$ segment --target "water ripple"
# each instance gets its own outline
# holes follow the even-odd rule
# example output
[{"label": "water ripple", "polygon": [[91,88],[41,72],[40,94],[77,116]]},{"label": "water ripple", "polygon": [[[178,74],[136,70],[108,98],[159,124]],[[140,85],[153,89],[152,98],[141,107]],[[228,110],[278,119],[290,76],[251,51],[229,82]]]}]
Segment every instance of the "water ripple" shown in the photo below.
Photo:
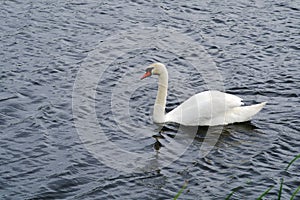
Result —
[{"label": "water ripple", "polygon": [[[174,1],[170,2],[133,0],[122,4],[118,1],[103,2],[92,0],[84,2],[50,1],[5,1],[1,4],[0,39],[0,56],[2,66],[0,70],[0,195],[1,199],[167,199],[174,197],[187,179],[189,185],[182,195],[182,199],[224,199],[234,187],[243,186],[232,198],[239,199],[254,199],[272,185],[278,185],[280,177],[285,177],[285,184],[282,198],[287,200],[299,185],[297,162],[286,172],[282,171],[299,151],[299,85],[300,81],[299,70],[300,59],[299,48],[299,4],[295,1],[276,2],[256,1],[215,1],[187,2]],[[205,141],[207,128],[203,127],[199,128],[196,138],[183,155],[171,165],[153,172],[148,172],[125,175],[101,163],[86,150],[77,134],[72,113],[72,95],[73,85],[78,71],[85,60],[107,37],[118,34],[122,30],[131,30],[145,27],[156,27],[175,30],[192,39],[203,46],[216,63],[224,81],[226,91],[242,97],[246,104],[267,101],[267,105],[251,123],[226,126],[210,154],[203,158],[199,158],[199,149]],[[171,71],[167,111],[170,111],[191,95],[207,89],[203,77],[181,56],[176,55],[168,50],[154,47],[150,49],[136,49],[118,56],[105,72],[98,83],[95,107],[99,123],[108,137],[122,148],[137,153],[158,153],[153,149],[157,141],[151,135],[158,135],[158,128],[153,125],[151,117],[156,91],[156,79],[138,81],[144,68],[152,62],[160,61],[166,63]],[[164,139],[159,140],[165,149],[176,134],[184,134],[184,130],[169,124],[162,133]],[[111,110],[112,93],[119,100],[117,106],[128,102],[128,112],[131,122],[121,124],[128,118],[117,114],[120,110]],[[79,108],[81,116],[88,114],[90,110],[83,105]],[[199,54],[188,48],[182,50],[196,58]],[[102,52],[108,58],[115,56],[113,49]],[[276,198],[275,188],[268,196]],[[87,100],[91,102],[95,98],[88,95]],[[128,37],[128,43],[137,39]],[[134,74],[127,73],[138,67]]]}]

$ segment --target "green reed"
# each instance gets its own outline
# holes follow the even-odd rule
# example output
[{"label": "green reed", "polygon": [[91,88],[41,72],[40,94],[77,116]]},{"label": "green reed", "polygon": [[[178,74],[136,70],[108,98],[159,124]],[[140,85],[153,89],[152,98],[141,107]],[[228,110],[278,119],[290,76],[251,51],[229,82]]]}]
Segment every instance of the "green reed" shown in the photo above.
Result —
[{"label": "green reed", "polygon": [[174,198],[174,200],[177,200],[179,196],[180,196],[187,186],[188,182],[186,180],[183,186],[179,191]]},{"label": "green reed", "polygon": [[[262,198],[266,196],[275,186],[274,185],[270,187],[259,196],[256,200],[262,200]],[[278,194],[278,198],[276,199],[280,200],[281,198],[282,191],[284,182],[284,178],[281,178],[280,182],[280,186]],[[177,200],[178,198],[186,188],[187,186],[187,182],[186,180],[183,186],[179,191],[174,198],[174,200]],[[240,187],[233,188],[231,192],[225,199],[225,200],[229,200],[234,193],[238,191],[238,190],[242,188],[242,186],[238,186]],[[285,169],[286,172],[289,168],[296,160],[300,159],[300,154],[299,154],[292,160],[289,163]],[[300,186],[298,186],[296,190],[293,193],[290,199],[290,200],[294,200],[296,196],[300,190]]]},{"label": "green reed", "polygon": [[[284,183],[284,178],[281,178],[280,183],[280,187],[278,192],[277,199],[279,200],[281,199],[282,191]],[[266,196],[274,187],[274,185],[270,187],[260,195],[257,199],[258,200],[262,200],[262,198]],[[292,164],[297,160],[300,158],[300,154],[298,155],[291,161],[289,163],[285,169],[286,172]],[[299,191],[300,191],[300,186],[298,186],[296,190],[293,193],[290,199],[290,200],[294,200],[294,199]],[[229,200],[232,195],[240,188],[241,188],[240,186],[237,190],[237,188],[233,189],[231,193],[227,196],[225,200]]]}]

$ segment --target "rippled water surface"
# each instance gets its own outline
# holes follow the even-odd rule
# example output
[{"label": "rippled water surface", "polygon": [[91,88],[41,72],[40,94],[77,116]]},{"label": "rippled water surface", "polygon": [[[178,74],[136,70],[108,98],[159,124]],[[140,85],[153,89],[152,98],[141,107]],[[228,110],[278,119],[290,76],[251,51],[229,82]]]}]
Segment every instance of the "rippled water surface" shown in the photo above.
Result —
[{"label": "rippled water surface", "polygon": [[[242,186],[231,199],[255,199],[269,187],[275,185],[267,197],[275,200],[279,187],[280,177],[284,178],[283,199],[288,199],[300,184],[299,162],[295,162],[288,171],[284,172],[285,166],[300,152],[299,105],[300,77],[300,5],[298,1],[209,1],[188,2],[178,1],[53,1],[14,0],[1,2],[0,41],[0,57],[1,61],[0,76],[0,199],[172,199],[187,180],[188,184],[180,199],[224,199],[235,187]],[[152,122],[151,115],[157,89],[156,78],[139,80],[146,66],[157,61],[167,64],[169,71],[169,91],[167,112],[195,93],[210,89],[220,89],[243,98],[246,104],[268,101],[266,107],[250,122],[226,126],[221,131],[220,135],[207,134],[207,127],[200,127],[193,141],[168,166],[159,167],[151,162],[159,162],[163,151],[167,149],[175,136],[188,136],[190,128],[167,125],[162,132],[163,138],[158,140],[162,146],[157,152],[158,141],[151,136],[158,135],[160,128]],[[115,166],[134,169],[138,162],[122,166],[130,157],[117,156],[116,148],[130,155],[148,155],[151,161],[146,168],[129,173]],[[195,62],[199,70],[214,69],[222,84],[212,81],[195,69]],[[79,120],[84,119],[94,111],[95,123],[75,124]],[[80,83],[82,101],[76,101],[74,94],[79,79]],[[204,157],[198,149],[212,142],[210,152]],[[93,152],[89,147],[103,147],[103,135],[110,143],[99,152]],[[201,47],[202,53],[185,45],[186,38],[193,41],[193,45]],[[80,74],[83,68],[90,76],[83,78]],[[204,54],[208,56],[209,64],[201,60]],[[106,149],[114,153],[106,155]],[[141,44],[132,49],[132,44]],[[108,161],[116,164],[109,166]],[[105,155],[104,161],[100,156]]]}]

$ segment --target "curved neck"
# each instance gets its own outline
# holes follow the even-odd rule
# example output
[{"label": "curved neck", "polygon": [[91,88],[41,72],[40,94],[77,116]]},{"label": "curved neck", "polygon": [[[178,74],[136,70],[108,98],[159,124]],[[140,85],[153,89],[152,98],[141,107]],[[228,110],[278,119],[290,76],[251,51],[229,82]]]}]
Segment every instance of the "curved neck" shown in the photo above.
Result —
[{"label": "curved neck", "polygon": [[154,107],[153,116],[153,121],[157,123],[164,123],[165,121],[165,111],[167,95],[168,85],[168,73],[166,69],[159,75],[158,84],[158,90]]}]

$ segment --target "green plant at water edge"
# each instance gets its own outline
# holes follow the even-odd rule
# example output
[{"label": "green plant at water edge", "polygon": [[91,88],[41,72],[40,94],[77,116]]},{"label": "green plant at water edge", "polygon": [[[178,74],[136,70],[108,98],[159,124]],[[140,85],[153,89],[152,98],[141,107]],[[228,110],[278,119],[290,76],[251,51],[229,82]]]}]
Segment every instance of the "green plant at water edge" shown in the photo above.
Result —
[{"label": "green plant at water edge", "polygon": [[[290,200],[294,200],[295,197],[300,190],[300,186],[299,185],[292,195],[290,199]],[[292,164],[294,162],[298,159],[300,159],[300,154],[296,156],[288,165],[286,169],[287,172],[288,169]]]},{"label": "green plant at water edge", "polygon": [[278,194],[278,200],[282,199],[281,198],[281,197],[283,186],[284,179],[282,177],[280,183],[280,188]]},{"label": "green plant at water edge", "polygon": [[[283,187],[284,180],[285,179],[281,178],[279,191],[278,194],[278,200],[282,199],[281,198],[282,191]],[[258,200],[262,200],[263,196],[264,198],[274,186],[272,186],[269,188],[256,199]],[[290,161],[288,165],[285,169],[286,172],[292,164],[297,160],[300,159],[300,154],[298,155],[291,161]],[[300,186],[298,186],[296,190],[293,193],[290,199],[290,200],[294,200],[296,196],[300,190]],[[232,192],[227,196],[225,200],[229,200],[230,198],[240,187],[239,186],[237,190],[237,188],[232,189]]]},{"label": "green plant at water edge", "polygon": [[174,198],[174,200],[177,200],[178,198],[185,189],[187,187],[187,183],[188,183],[186,180],[183,186],[179,191]]},{"label": "green plant at water edge", "polygon": [[290,162],[286,168],[285,171],[287,171],[290,166],[298,159],[300,158],[300,154],[298,155],[291,161]]},{"label": "green plant at water edge", "polygon": [[290,200],[294,200],[295,197],[300,190],[300,186],[298,186],[298,187],[292,195],[292,196]]},{"label": "green plant at water edge", "polygon": [[269,191],[275,186],[271,186],[271,187],[267,189],[264,193],[257,198],[257,200],[262,200],[262,199],[265,195],[269,193]]},{"label": "green plant at water edge", "polygon": [[229,200],[232,195],[241,188],[242,188],[242,186],[238,186],[240,187],[237,187],[231,190],[233,191],[227,196],[225,200]]}]

